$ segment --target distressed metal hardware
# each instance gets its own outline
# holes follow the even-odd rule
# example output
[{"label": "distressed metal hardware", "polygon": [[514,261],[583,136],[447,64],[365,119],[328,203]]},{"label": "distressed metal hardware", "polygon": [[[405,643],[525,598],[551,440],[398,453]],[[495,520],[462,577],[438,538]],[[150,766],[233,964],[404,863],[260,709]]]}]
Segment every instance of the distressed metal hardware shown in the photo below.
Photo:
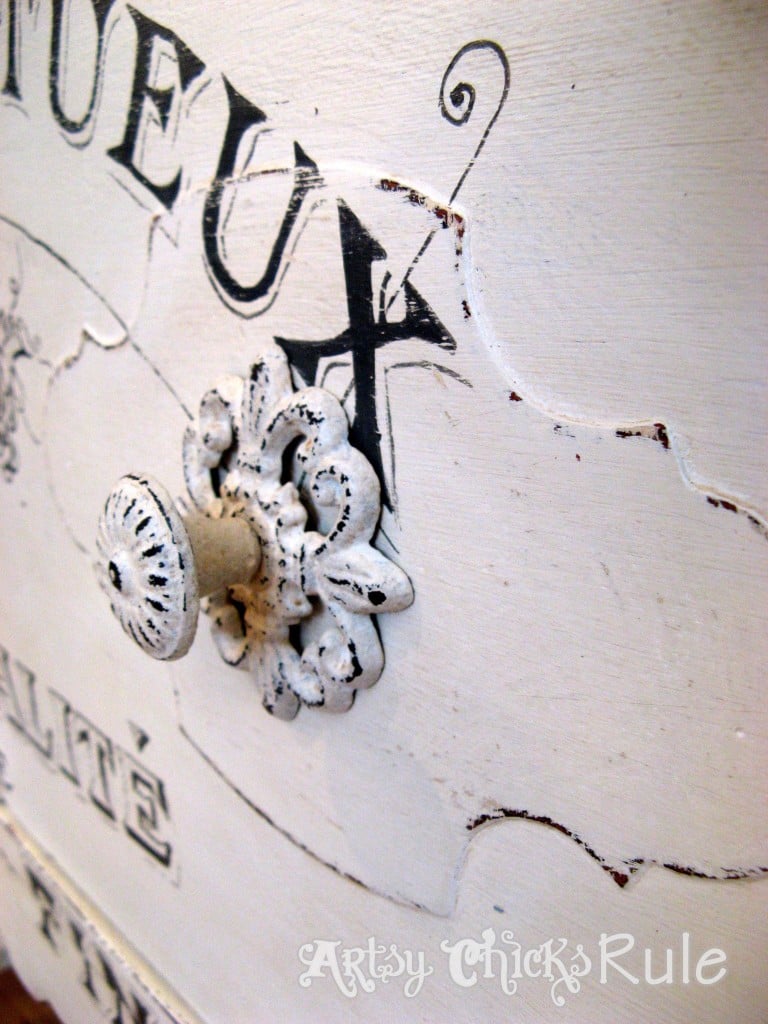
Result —
[{"label": "distressed metal hardware", "polygon": [[122,627],[147,654],[167,661],[186,654],[195,635],[199,607],[210,617],[215,642],[225,663],[252,671],[261,685],[264,708],[282,719],[293,718],[301,703],[340,712],[350,708],[356,691],[376,683],[385,661],[372,615],[407,608],[414,596],[407,574],[370,544],[380,513],[380,483],[368,460],[349,443],[347,417],[335,397],[318,386],[294,391],[285,355],[271,352],[253,365],[248,378],[227,376],[202,398],[196,425],[186,431],[183,446],[184,473],[191,506],[179,512],[165,489],[149,477],[126,476],[109,493],[97,528],[98,578]]}]

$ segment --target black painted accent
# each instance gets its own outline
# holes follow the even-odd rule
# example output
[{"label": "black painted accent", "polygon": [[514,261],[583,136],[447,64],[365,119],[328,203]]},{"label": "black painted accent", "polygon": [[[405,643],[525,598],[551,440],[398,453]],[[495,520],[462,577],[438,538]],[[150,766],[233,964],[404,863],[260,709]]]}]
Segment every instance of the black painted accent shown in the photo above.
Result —
[{"label": "black painted accent", "polygon": [[84,928],[78,923],[70,919],[68,922],[73,941],[81,957],[83,966],[82,985],[94,1000],[98,999],[97,992],[93,979],[92,965],[86,953],[86,948],[84,942]]},{"label": "black painted accent", "polygon": [[408,281],[403,286],[406,311],[404,319],[394,323],[387,321],[383,297],[379,304],[378,311],[374,311],[372,263],[386,258],[386,252],[344,202],[338,201],[343,264],[346,285],[349,326],[334,338],[317,342],[274,338],[305,382],[310,385],[315,384],[320,358],[351,352],[355,393],[355,416],[349,431],[350,442],[365,454],[381,481],[383,503],[393,509],[384,478],[381,445],[382,432],[378,422],[376,403],[376,350],[393,342],[413,337],[452,352],[456,350],[456,342],[423,298]]},{"label": "black painted accent", "polygon": [[114,561],[110,561],[108,567],[108,573],[110,581],[117,591],[121,591],[122,587],[122,583],[120,573],[118,568]]},{"label": "black painted accent", "polygon": [[[96,948],[95,953],[100,963],[103,979],[112,994],[110,1001],[116,1014],[112,1018],[112,1024],[121,1024],[130,1020],[134,1024],[149,1024],[149,1011],[133,992],[125,993],[121,988],[117,977],[101,949]],[[123,1007],[127,1012],[123,1014]]]},{"label": "black painted accent", "polygon": [[81,131],[87,127],[94,113],[102,73],[105,27],[107,18],[114,4],[114,0],[91,0],[96,24],[97,38],[94,77],[87,110],[79,121],[73,120],[66,115],[61,105],[59,84],[62,54],[62,37],[64,33],[65,10],[69,7],[67,0],[52,0],[52,22],[49,70],[49,97],[51,109],[58,124],[68,133],[73,134]]},{"label": "black painted accent", "polygon": [[18,62],[19,28],[17,5],[17,0],[8,0],[7,23],[7,65],[6,78],[1,95],[8,96],[20,101],[21,95],[18,78]]},{"label": "black painted accent", "polygon": [[54,929],[58,929],[60,926],[55,914],[55,903],[54,896],[30,867],[26,865],[26,873],[34,895],[41,905],[40,931],[52,947],[58,951],[54,935]]},{"label": "black painted accent", "polygon": [[167,128],[176,92],[173,88],[158,89],[150,84],[153,63],[152,58],[155,39],[160,39],[170,43],[176,54],[182,93],[206,67],[181,39],[168,29],[156,23],[129,5],[127,9],[134,22],[138,39],[138,45],[131,98],[124,137],[121,144],[107,151],[107,155],[123,166],[168,209],[172,208],[180,190],[181,176],[180,169],[171,181],[163,184],[150,181],[134,163],[142,113],[145,101],[152,103],[164,132]]},{"label": "black painted accent", "polygon": [[275,283],[289,238],[307,193],[320,182],[317,166],[298,144],[294,142],[294,187],[262,277],[252,285],[244,285],[235,279],[226,267],[220,253],[219,231],[222,199],[226,185],[237,176],[236,166],[239,147],[244,134],[251,128],[266,121],[265,113],[244,97],[223,77],[230,110],[228,124],[221,150],[216,176],[207,193],[203,213],[203,237],[205,256],[214,279],[229,297],[239,303],[254,302],[264,297]]}]

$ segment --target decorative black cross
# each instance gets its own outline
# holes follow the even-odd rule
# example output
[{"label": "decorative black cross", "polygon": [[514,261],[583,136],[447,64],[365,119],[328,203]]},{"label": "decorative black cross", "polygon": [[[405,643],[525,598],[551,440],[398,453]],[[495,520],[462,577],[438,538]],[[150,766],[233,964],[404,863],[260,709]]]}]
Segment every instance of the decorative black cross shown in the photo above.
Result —
[{"label": "decorative black cross", "polygon": [[351,352],[355,400],[355,414],[349,433],[351,442],[365,454],[381,481],[383,503],[392,511],[393,507],[384,476],[381,443],[382,436],[378,421],[376,403],[376,350],[398,340],[416,338],[449,351],[456,351],[455,341],[423,298],[407,280],[402,285],[406,313],[403,319],[393,323],[387,321],[384,291],[389,278],[385,275],[376,313],[374,309],[372,266],[374,261],[386,259],[386,252],[343,201],[338,202],[343,265],[346,285],[349,326],[335,338],[319,341],[300,341],[275,337],[276,341],[307,385],[315,384],[320,358]]}]

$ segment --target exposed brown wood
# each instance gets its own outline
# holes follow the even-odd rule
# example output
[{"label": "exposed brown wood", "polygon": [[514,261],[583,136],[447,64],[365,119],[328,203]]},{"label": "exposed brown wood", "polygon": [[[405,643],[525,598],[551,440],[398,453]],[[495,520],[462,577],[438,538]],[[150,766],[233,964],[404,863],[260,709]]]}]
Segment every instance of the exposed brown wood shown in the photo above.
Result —
[{"label": "exposed brown wood", "polygon": [[24,988],[13,970],[9,968],[0,972],[0,1018],[4,1024],[60,1024],[59,1018],[55,1014],[48,1003],[35,1000]]}]

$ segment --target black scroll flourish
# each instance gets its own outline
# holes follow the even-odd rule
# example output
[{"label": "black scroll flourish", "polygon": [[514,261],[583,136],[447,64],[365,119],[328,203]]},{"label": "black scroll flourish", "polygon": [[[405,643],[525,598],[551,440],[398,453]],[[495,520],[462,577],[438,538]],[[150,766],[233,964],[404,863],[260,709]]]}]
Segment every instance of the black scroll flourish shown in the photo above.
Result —
[{"label": "black scroll flourish", "polygon": [[[500,62],[504,75],[503,89],[499,101],[471,158],[461,175],[453,190],[449,202],[453,202],[479,155],[506,101],[510,84],[510,69],[508,60],[504,51],[495,41],[484,39],[467,43],[456,53],[444,73],[439,94],[439,107],[442,115],[454,126],[462,126],[468,122],[472,114],[476,98],[476,88],[466,81],[458,81],[448,93],[448,83],[454,71],[468,53],[480,50],[486,50],[492,52]],[[450,103],[450,109],[446,99],[446,95]]]},{"label": "black scroll flourish", "polygon": [[446,103],[445,94],[446,80],[448,75],[455,65],[458,55],[453,60],[446,72],[443,79],[440,92],[439,103],[442,115],[451,123],[457,126],[461,126],[469,120],[473,109],[476,97],[476,89],[469,83],[461,81],[454,86],[449,95],[451,107],[458,113],[453,113]]},{"label": "black scroll flourish", "polygon": [[[462,172],[450,196],[448,206],[452,204],[476,161],[506,101],[510,84],[510,66],[504,50],[495,41],[484,39],[467,43],[454,55],[442,78],[438,100],[441,113],[453,126],[462,126],[469,121],[475,104],[476,88],[468,82],[460,81],[447,92],[449,79],[457,67],[468,53],[481,50],[489,50],[496,56],[503,70],[504,76],[503,88],[497,105],[471,158]],[[400,283],[390,296],[383,313],[389,310],[437,233],[437,228],[433,228],[427,235],[419,250],[411,261]],[[449,110],[446,100],[446,93],[453,109]]]}]

